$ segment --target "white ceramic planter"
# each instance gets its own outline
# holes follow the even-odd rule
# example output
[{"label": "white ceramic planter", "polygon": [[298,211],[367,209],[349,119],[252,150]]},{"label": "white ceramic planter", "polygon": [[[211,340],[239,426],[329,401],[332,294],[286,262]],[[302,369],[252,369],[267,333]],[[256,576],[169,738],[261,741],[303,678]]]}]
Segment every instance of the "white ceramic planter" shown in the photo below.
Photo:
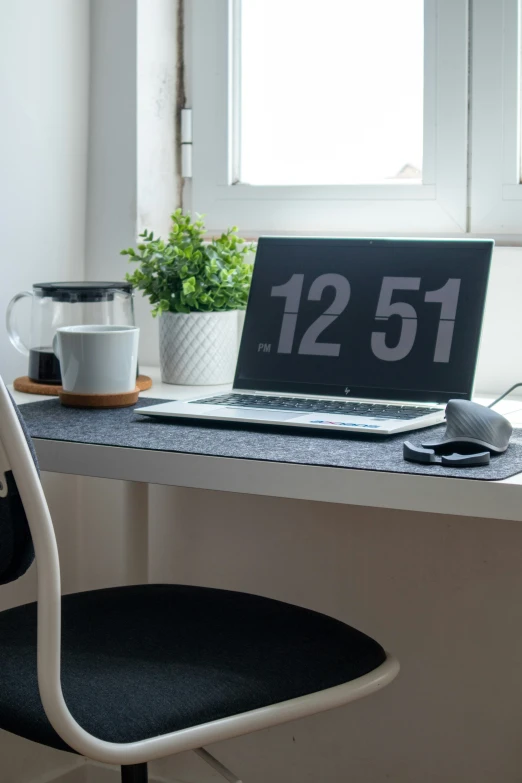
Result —
[{"label": "white ceramic planter", "polygon": [[159,316],[160,361],[161,377],[164,383],[183,385],[215,385],[233,382],[238,350],[238,310],[224,312],[206,313],[195,312],[187,314],[167,312]]}]

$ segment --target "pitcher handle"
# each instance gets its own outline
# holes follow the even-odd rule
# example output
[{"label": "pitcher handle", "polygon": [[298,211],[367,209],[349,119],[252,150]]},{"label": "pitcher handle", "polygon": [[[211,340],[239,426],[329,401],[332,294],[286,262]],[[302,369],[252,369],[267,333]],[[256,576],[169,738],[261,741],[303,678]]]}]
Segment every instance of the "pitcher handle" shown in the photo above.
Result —
[{"label": "pitcher handle", "polygon": [[19,334],[15,329],[13,321],[13,315],[14,307],[19,300],[25,297],[33,297],[33,291],[22,291],[14,296],[11,300],[7,308],[6,317],[6,327],[9,338],[13,346],[24,356],[29,356],[29,349],[22,340]]}]

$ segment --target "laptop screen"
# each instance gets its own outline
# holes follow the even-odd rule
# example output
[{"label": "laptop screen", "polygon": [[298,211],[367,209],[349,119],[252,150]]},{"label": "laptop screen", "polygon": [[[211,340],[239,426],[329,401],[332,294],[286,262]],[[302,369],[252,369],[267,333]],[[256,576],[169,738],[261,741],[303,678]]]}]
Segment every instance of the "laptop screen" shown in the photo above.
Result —
[{"label": "laptop screen", "polygon": [[439,240],[288,238],[264,237],[259,240],[234,385],[238,389],[441,403],[453,398],[471,398],[493,244],[492,240]]}]

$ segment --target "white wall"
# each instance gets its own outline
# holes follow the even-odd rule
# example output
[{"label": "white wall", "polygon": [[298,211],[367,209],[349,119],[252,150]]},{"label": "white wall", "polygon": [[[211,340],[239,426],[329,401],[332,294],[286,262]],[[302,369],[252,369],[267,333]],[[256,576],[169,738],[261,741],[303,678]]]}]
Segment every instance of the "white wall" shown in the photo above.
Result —
[{"label": "white wall", "polygon": [[[89,41],[88,0],[15,0],[0,0],[2,43],[0,47],[0,103],[2,107],[0,133],[0,208],[2,227],[0,238],[0,312],[4,314],[11,296],[35,282],[82,278],[84,258],[84,222],[86,189]],[[9,378],[27,373],[27,361],[10,345],[4,327],[0,323],[0,372]],[[26,317],[29,309],[25,304],[20,306]]]},{"label": "white wall", "polygon": [[[67,279],[122,280],[130,266],[119,250],[135,243],[137,231],[144,227],[165,233],[169,227],[169,216],[178,204],[175,150],[175,117],[177,0],[0,0],[2,43],[0,50],[0,96],[2,107],[0,155],[0,207],[3,220],[0,241],[0,271],[4,283],[0,290],[0,312],[4,314],[11,296],[36,282]],[[142,330],[140,363],[158,364],[157,322],[150,315],[150,307],[138,293],[136,297],[137,322]],[[14,350],[2,326],[0,330],[0,370],[8,379],[27,373],[27,360]],[[30,306],[26,301],[19,305],[21,328],[27,328]],[[89,29],[91,49],[89,74]]]},{"label": "white wall", "polygon": [[[175,102],[177,1],[169,0],[91,0],[92,56],[90,100],[89,167],[86,249],[86,274],[90,280],[122,280],[131,267],[126,257],[119,255],[122,249],[135,244],[137,233],[145,227],[165,234],[169,225],[169,216],[178,204],[175,152]],[[140,363],[159,364],[157,323],[150,315],[150,305],[137,293],[136,298],[136,316],[140,331]]]},{"label": "white wall", "polygon": [[86,274],[93,280],[123,280],[124,259],[119,257],[119,250],[135,242],[137,192],[136,107],[136,78],[137,20],[135,0],[91,0],[91,56],[88,191],[86,230]]},{"label": "white wall", "polygon": [[[84,225],[86,202],[89,54],[89,27],[88,0],[0,0],[1,37],[0,56],[0,209],[2,230],[0,236],[0,313],[4,314],[10,298],[18,291],[29,288],[35,282],[82,279],[84,274]],[[26,783],[54,770],[66,769],[77,761],[70,756],[0,732],[0,780],[4,783]],[[66,484],[56,477],[46,477],[46,490],[52,504],[65,566],[64,587],[70,590],[77,586],[74,580],[77,525],[72,513],[63,514],[64,507],[71,509],[76,484],[68,479]],[[9,343],[2,320],[0,324],[0,373],[8,380],[27,373],[27,361]],[[34,599],[36,570],[32,568],[19,582],[2,588],[0,602],[1,609]],[[29,320],[29,308],[25,302],[20,308],[20,322]]]},{"label": "white wall", "polygon": [[180,196],[176,173],[176,95],[177,63],[177,0],[138,0],[137,14],[138,21],[137,126],[137,150],[138,232],[148,227],[166,236],[170,228],[170,216],[179,203]]},{"label": "white wall", "polygon": [[478,391],[500,393],[517,382],[522,382],[522,352],[517,347],[522,344],[522,309],[520,304],[522,287],[522,247],[495,247],[489,283],[481,345],[475,385]]}]

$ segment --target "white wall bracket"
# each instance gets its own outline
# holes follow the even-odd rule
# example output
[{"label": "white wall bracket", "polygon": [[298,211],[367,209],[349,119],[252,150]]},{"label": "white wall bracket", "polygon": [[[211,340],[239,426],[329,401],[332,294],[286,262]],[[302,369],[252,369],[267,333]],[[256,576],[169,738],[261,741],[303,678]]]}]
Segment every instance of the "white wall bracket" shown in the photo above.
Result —
[{"label": "white wall bracket", "polygon": [[181,176],[184,178],[192,178],[192,109],[181,109]]}]

